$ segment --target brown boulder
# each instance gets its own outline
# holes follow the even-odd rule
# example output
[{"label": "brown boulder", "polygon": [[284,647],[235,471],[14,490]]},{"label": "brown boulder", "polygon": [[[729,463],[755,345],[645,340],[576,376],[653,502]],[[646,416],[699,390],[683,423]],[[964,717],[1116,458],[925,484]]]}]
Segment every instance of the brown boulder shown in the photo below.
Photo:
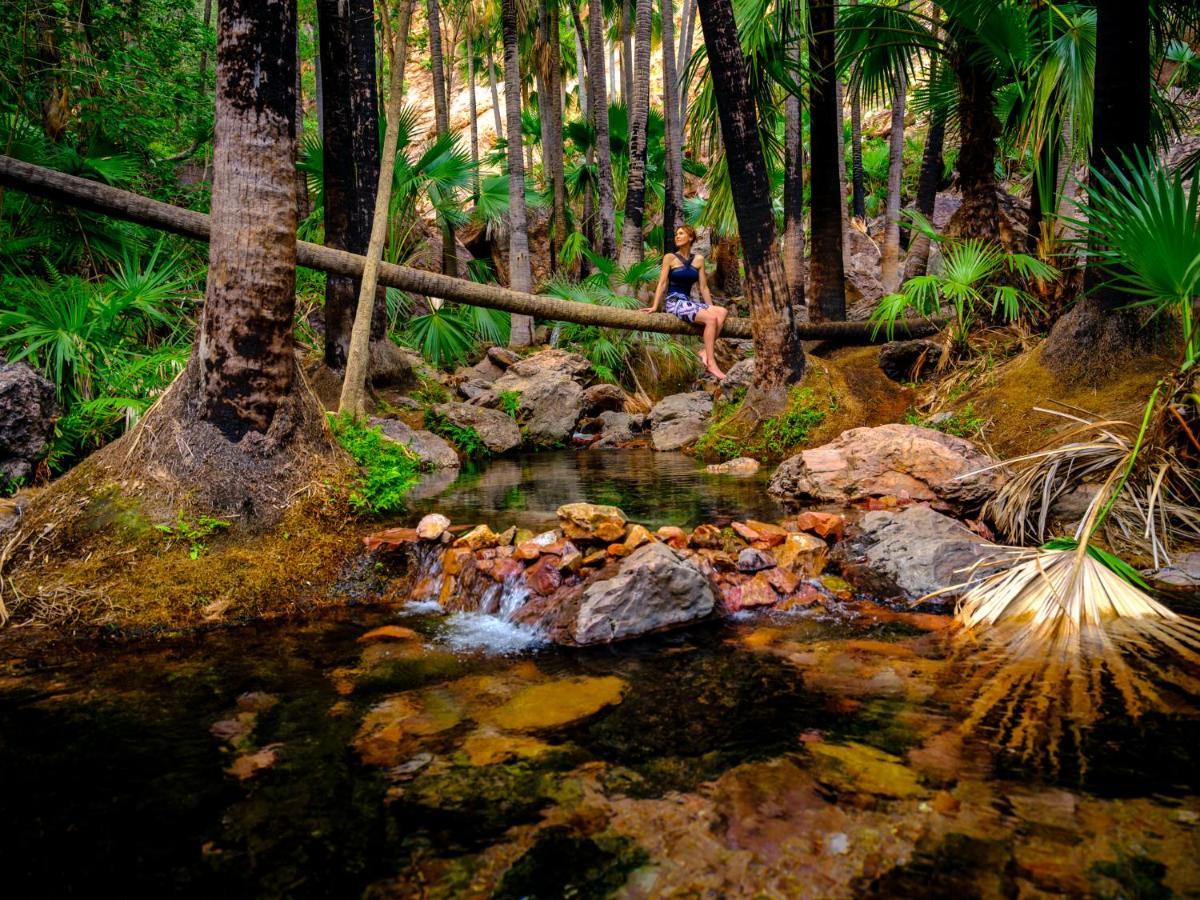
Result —
[{"label": "brown boulder", "polygon": [[621,510],[613,506],[577,502],[563,505],[558,508],[557,515],[564,534],[570,539],[615,542],[624,538],[626,531],[626,517]]}]

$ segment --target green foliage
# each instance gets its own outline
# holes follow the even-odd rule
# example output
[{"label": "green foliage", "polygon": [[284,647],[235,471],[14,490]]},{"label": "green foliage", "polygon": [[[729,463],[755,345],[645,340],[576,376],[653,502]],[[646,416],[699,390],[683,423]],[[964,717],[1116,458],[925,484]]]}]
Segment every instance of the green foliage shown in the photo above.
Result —
[{"label": "green foliage", "polygon": [[[1129,583],[1147,591],[1153,590],[1141,575],[1139,571],[1115,555],[1093,544],[1089,543],[1086,548],[1087,555]],[[1049,550],[1077,550],[1080,542],[1074,538],[1060,537],[1051,539],[1042,545],[1042,549]]]},{"label": "green foliage", "polygon": [[1192,178],[1189,189],[1181,172],[1173,172],[1163,163],[1140,156],[1128,159],[1112,175],[1093,170],[1085,219],[1077,223],[1083,230],[1082,243],[1091,239],[1090,258],[1100,265],[1116,288],[1139,299],[1132,305],[1151,309],[1154,315],[1173,315],[1179,317],[1185,337],[1185,351],[1180,370],[1186,370],[1200,362],[1200,330],[1194,316],[1194,300],[1200,293],[1200,178]]},{"label": "green foliage", "polygon": [[905,423],[930,428],[951,435],[964,438],[972,438],[982,433],[984,420],[976,414],[972,403],[967,403],[963,409],[939,416],[923,417],[915,410],[910,408],[905,415]]},{"label": "green foliage", "polygon": [[423,408],[428,409],[439,404],[448,402],[452,399],[450,393],[444,385],[432,378],[423,377],[419,375],[419,386],[411,395]]},{"label": "green foliage", "polygon": [[444,416],[430,409],[425,416],[425,425],[429,430],[454,444],[467,459],[480,459],[490,457],[490,451],[476,430],[469,426],[459,426],[451,422]]},{"label": "green foliage", "polygon": [[824,421],[828,412],[836,408],[831,400],[828,409],[820,408],[812,391],[808,388],[795,388],[790,395],[788,410],[779,417],[767,419],[763,424],[760,446],[772,455],[780,455],[790,448],[804,443],[808,440],[810,433]]},{"label": "green foliage", "polygon": [[330,425],[339,443],[350,455],[359,466],[361,474],[349,496],[352,507],[360,513],[381,514],[404,509],[406,495],[417,480],[421,466],[415,454],[402,444],[386,439],[379,427],[371,427],[345,413],[330,417]]},{"label": "green foliage", "polygon": [[708,426],[694,448],[699,456],[715,456],[723,460],[744,456],[759,458],[765,456],[781,457],[795,447],[806,443],[814,430],[824,422],[828,414],[836,410],[837,404],[832,398],[825,402],[818,398],[810,388],[796,386],[789,395],[789,407],[782,415],[764,420],[752,436],[747,437],[730,434],[728,428],[739,412],[743,397],[719,402],[715,407]]},{"label": "green foliage", "polygon": [[521,398],[521,394],[516,391],[501,391],[498,395],[500,409],[507,415],[515,419],[518,413]]},{"label": "green foliage", "polygon": [[1032,295],[1011,283],[1013,279],[1051,279],[1059,275],[1056,269],[1028,255],[1006,253],[996,245],[977,239],[958,240],[939,237],[926,220],[913,212],[912,217],[920,229],[944,244],[944,264],[942,273],[918,276],[905,282],[900,291],[883,297],[871,316],[875,335],[883,328],[890,340],[893,336],[896,322],[911,311],[920,316],[933,317],[940,315],[944,306],[950,306],[954,319],[953,331],[955,340],[962,346],[966,345],[970,329],[984,312],[1005,321],[1015,321],[1031,311],[1043,309]]},{"label": "green foliage", "polygon": [[173,525],[161,524],[155,527],[166,536],[168,549],[176,543],[187,543],[189,547],[189,559],[196,560],[206,548],[206,540],[217,532],[228,528],[233,523],[223,519],[202,515],[194,519],[187,519],[181,509]]}]

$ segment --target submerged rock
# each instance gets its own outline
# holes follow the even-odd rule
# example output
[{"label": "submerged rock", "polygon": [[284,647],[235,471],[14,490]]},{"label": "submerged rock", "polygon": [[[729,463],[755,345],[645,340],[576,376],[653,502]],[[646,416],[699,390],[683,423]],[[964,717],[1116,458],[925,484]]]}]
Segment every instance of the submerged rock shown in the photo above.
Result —
[{"label": "submerged rock", "polygon": [[689,623],[710,615],[716,602],[713,588],[707,577],[693,564],[664,544],[656,542],[643,545],[623,560],[615,576],[591,584],[584,590],[571,634],[574,643],[582,645],[617,641]]},{"label": "submerged rock", "polygon": [[614,676],[597,677],[573,677],[535,685],[520,690],[508,702],[496,709],[480,713],[479,718],[506,730],[517,731],[531,731],[562,727],[586,719],[606,707],[621,702],[626,682]]},{"label": "submerged rock", "polygon": [[455,469],[459,468],[460,462],[457,452],[447,441],[429,431],[414,429],[398,419],[382,418],[371,418],[370,425],[379,427],[384,437],[408,447],[422,462],[434,469],[450,468]]},{"label": "submerged rock", "polygon": [[920,784],[914,771],[902,764],[899,758],[872,747],[853,742],[844,745],[813,741],[805,746],[814,759],[814,773],[818,781],[829,785],[837,790],[849,793],[865,793],[888,798],[902,799],[920,796],[928,793]]},{"label": "submerged rock", "polygon": [[16,483],[28,483],[32,481],[36,468],[49,450],[54,433],[55,418],[57,414],[54,385],[24,362],[0,365],[0,487]]},{"label": "submerged rock", "polygon": [[724,474],[747,475],[756,473],[760,469],[760,464],[757,460],[747,457],[740,457],[718,464],[711,464],[707,466],[707,472],[715,474]]},{"label": "submerged rock", "polygon": [[651,440],[653,448],[659,451],[676,450],[694,442],[704,433],[707,420],[711,415],[713,403],[711,395],[703,390],[689,393],[668,396],[653,407],[650,413]]},{"label": "submerged rock", "polygon": [[881,596],[904,595],[915,598],[965,582],[968,578],[967,569],[994,553],[993,546],[956,521],[925,506],[914,506],[900,512],[876,511],[867,513],[853,529],[840,550],[845,575],[861,590]]},{"label": "submerged rock", "polygon": [[459,428],[471,428],[478,434],[480,439],[490,452],[500,454],[516,448],[521,442],[521,434],[517,424],[512,418],[500,411],[462,403],[446,403],[435,406],[434,412]]},{"label": "submerged rock", "polygon": [[781,463],[767,488],[772,495],[791,501],[810,500],[847,503],[872,497],[897,497],[936,503],[960,514],[978,510],[1005,482],[1005,476],[997,470],[979,472],[996,462],[968,440],[917,426],[900,424],[849,429],[832,442],[800,453]]}]

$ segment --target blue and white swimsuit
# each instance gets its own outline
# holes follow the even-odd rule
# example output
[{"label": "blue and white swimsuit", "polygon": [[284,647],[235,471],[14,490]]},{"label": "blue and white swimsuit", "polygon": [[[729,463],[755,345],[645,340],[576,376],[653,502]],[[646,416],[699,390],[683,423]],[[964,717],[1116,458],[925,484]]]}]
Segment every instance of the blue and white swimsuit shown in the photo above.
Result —
[{"label": "blue and white swimsuit", "polygon": [[692,299],[690,295],[693,288],[699,279],[699,271],[689,260],[685,260],[676,252],[675,256],[683,265],[671,269],[668,274],[668,286],[665,302],[665,311],[688,323],[694,323],[698,313],[709,307],[705,303]]}]

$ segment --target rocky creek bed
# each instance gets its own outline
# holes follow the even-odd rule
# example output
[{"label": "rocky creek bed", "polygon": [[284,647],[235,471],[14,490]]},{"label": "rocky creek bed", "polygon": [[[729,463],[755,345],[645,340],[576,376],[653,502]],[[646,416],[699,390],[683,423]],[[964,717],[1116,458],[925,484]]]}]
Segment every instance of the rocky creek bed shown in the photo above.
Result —
[{"label": "rocky creek bed", "polygon": [[[1006,721],[969,722],[976,686],[965,675],[973,647],[950,629],[947,611],[909,603],[983,541],[955,519],[979,499],[929,472],[900,486],[882,471],[880,488],[836,509],[770,499],[765,476],[716,476],[670,453],[643,457],[643,479],[595,468],[595,450],[495,462],[495,491],[487,469],[463,476],[433,503],[448,523],[421,509],[373,539],[362,569],[389,601],[326,611],[302,621],[250,624],[169,640],[100,644],[16,644],[0,669],[0,772],[4,772],[6,875],[15,897],[105,891],[123,895],[451,897],[868,896],[1163,896],[1200,891],[1200,782],[1193,761],[1200,721],[1182,702],[1171,715],[1101,719],[1047,767],[998,750]],[[687,619],[656,624],[648,636],[616,635],[612,623],[647,622],[635,605],[674,590]],[[789,485],[840,467],[827,455],[790,470]],[[466,516],[479,496],[498,498],[511,515]],[[538,478],[513,483],[512,467],[537,467]],[[747,603],[747,584],[759,584],[770,603]],[[636,590],[665,574],[663,589]],[[667,509],[675,525],[645,514]],[[582,640],[604,625],[603,642]]]}]

